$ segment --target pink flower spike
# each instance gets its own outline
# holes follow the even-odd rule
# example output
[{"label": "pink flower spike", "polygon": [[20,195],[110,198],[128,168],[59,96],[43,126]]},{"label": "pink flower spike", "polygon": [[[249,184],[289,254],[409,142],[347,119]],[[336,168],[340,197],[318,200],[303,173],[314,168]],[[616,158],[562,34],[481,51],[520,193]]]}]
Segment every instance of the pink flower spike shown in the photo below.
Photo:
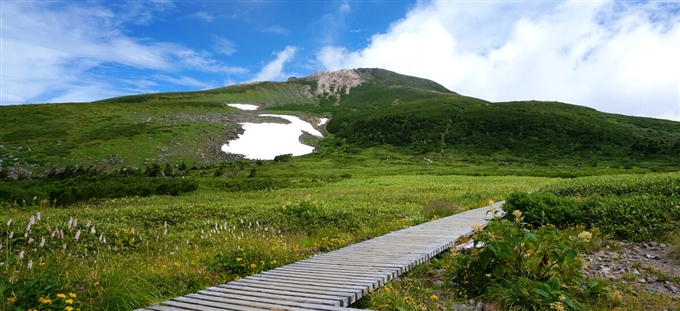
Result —
[{"label": "pink flower spike", "polygon": [[9,219],[7,223],[8,228],[10,225],[11,227],[12,221],[12,219]]},{"label": "pink flower spike", "polygon": [[36,220],[39,221],[41,220],[41,216],[40,212],[37,212]]},{"label": "pink flower spike", "polygon": [[41,241],[39,246],[42,247],[44,246],[46,240],[44,236],[43,238],[42,236]]},{"label": "pink flower spike", "polygon": [[78,240],[80,236],[81,232],[81,230],[79,230],[76,232],[75,239],[76,240]]},{"label": "pink flower spike", "polygon": [[30,259],[27,265],[27,267],[28,269],[32,269],[33,261],[31,260]]},{"label": "pink flower spike", "polygon": [[19,252],[18,257],[19,259],[23,259],[24,257],[24,252],[23,250]]}]

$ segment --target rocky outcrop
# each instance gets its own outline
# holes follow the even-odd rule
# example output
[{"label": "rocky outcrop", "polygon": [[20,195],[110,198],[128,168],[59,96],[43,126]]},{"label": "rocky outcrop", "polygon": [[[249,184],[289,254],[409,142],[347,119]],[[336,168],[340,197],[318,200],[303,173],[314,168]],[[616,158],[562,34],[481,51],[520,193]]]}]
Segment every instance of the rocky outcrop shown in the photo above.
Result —
[{"label": "rocky outcrop", "polygon": [[317,81],[317,88],[314,95],[326,95],[338,97],[343,91],[345,95],[349,94],[351,88],[361,85],[365,80],[354,70],[347,69],[331,72],[318,72],[306,77],[306,79]]}]

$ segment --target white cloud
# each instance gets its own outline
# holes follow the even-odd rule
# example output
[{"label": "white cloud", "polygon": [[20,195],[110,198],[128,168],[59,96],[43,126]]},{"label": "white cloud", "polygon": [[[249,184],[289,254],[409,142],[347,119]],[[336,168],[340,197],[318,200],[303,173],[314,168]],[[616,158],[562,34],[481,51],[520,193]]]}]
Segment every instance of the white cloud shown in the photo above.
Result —
[{"label": "white cloud", "polygon": [[276,59],[270,62],[264,66],[262,70],[258,73],[250,80],[251,82],[258,81],[268,81],[279,80],[283,79],[287,77],[283,72],[283,68],[285,64],[291,60],[295,55],[297,51],[297,48],[292,46],[288,46],[282,51],[276,53]]},{"label": "white cloud", "polygon": [[213,47],[218,53],[223,54],[229,56],[233,55],[237,50],[234,43],[229,40],[217,36],[213,36],[215,43]]},{"label": "white cloud", "polygon": [[261,30],[261,32],[272,33],[283,35],[287,35],[289,34],[289,30],[288,29],[278,25],[276,25],[274,26],[268,27]]},{"label": "white cloud", "polygon": [[363,49],[351,51],[343,47],[326,46],[317,53],[317,61],[326,70],[362,67],[380,67],[406,74],[432,79],[459,93],[494,101],[524,100],[528,99],[553,100],[588,106],[603,111],[631,115],[647,116],[680,120],[680,30],[679,5],[654,3],[638,4],[605,2],[489,3],[432,2],[419,4],[402,19],[392,24],[386,33],[373,35],[368,46]]},{"label": "white cloud", "polygon": [[347,13],[351,12],[351,8],[349,4],[346,2],[345,2],[340,5],[339,10],[340,13]]},{"label": "white cloud", "polygon": [[215,17],[209,13],[205,12],[197,12],[191,15],[190,16],[190,17],[196,19],[209,23],[215,20]]},{"label": "white cloud", "polygon": [[[82,7],[72,4],[56,4],[33,2],[3,2],[2,19],[2,63],[0,104],[52,101],[62,99],[88,101],[102,98],[109,95],[122,95],[122,91],[115,84],[125,83],[109,75],[94,74],[93,71],[104,70],[106,66],[125,67],[135,70],[149,70],[171,72],[186,70],[234,74],[246,73],[244,68],[228,66],[210,58],[209,54],[192,50],[173,43],[151,41],[125,36],[122,26],[127,18],[138,15],[129,12],[120,17],[110,9],[95,7]],[[163,7],[173,3],[158,3]]]}]

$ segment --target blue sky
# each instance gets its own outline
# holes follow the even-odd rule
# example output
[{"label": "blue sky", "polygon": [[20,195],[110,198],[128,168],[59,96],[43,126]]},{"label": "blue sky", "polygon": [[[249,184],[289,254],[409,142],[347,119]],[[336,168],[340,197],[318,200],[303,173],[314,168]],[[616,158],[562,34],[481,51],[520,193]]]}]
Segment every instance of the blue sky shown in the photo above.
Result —
[{"label": "blue sky", "polygon": [[526,100],[555,100],[587,106],[606,112],[680,120],[680,2],[462,1],[71,1],[23,1],[1,0],[0,5],[1,82],[0,103],[4,105],[48,102],[91,101],[115,96],[154,92],[201,90],[250,81],[270,80],[281,81],[291,76],[305,76],[315,72],[360,67],[377,67],[431,79],[456,92],[493,101]]}]

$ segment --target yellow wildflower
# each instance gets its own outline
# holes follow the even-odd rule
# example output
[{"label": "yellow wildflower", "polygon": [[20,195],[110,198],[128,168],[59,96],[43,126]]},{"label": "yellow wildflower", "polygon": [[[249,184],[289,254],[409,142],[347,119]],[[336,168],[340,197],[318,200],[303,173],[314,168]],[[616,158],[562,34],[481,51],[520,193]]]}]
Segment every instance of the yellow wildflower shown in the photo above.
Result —
[{"label": "yellow wildflower", "polygon": [[478,232],[482,231],[484,227],[483,225],[476,222],[472,224],[471,227],[472,228],[474,232]]},{"label": "yellow wildflower", "polygon": [[519,223],[523,220],[522,213],[520,210],[516,210],[511,213],[515,216],[515,220],[518,224]]},{"label": "yellow wildflower", "polygon": [[58,299],[59,298],[63,298],[62,299],[66,298],[66,295],[62,293],[61,293],[57,294]]},{"label": "yellow wildflower", "polygon": [[[74,293],[69,293],[69,296],[72,298],[76,298],[76,294]],[[100,282],[96,282],[95,285],[96,285]]]},{"label": "yellow wildflower", "polygon": [[242,260],[242,258],[236,258],[237,263],[238,262]]},{"label": "yellow wildflower", "polygon": [[256,264],[252,263],[251,262],[250,267],[251,269],[255,269],[257,266]]},{"label": "yellow wildflower", "polygon": [[433,293],[430,297],[431,300],[434,301],[438,301],[438,296],[434,294]]},{"label": "yellow wildflower", "polygon": [[15,302],[16,301],[16,297],[9,297],[11,298],[7,298],[8,303],[11,304]]},{"label": "yellow wildflower", "polygon": [[65,303],[68,304],[73,304],[73,299],[69,299],[65,300]]},{"label": "yellow wildflower", "polygon": [[67,311],[73,311],[74,308],[70,306],[66,306],[65,309]]},{"label": "yellow wildflower", "polygon": [[564,305],[561,302],[557,301],[559,302],[550,303],[549,305],[552,310],[561,311],[565,311]]},{"label": "yellow wildflower", "polygon": [[273,260],[269,263],[273,265],[277,263],[277,261],[275,260]]},{"label": "yellow wildflower", "polygon": [[177,267],[180,267],[180,263],[176,262],[174,262],[173,265]]}]

